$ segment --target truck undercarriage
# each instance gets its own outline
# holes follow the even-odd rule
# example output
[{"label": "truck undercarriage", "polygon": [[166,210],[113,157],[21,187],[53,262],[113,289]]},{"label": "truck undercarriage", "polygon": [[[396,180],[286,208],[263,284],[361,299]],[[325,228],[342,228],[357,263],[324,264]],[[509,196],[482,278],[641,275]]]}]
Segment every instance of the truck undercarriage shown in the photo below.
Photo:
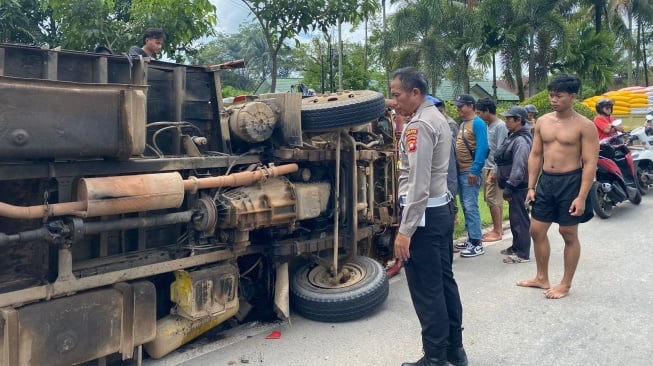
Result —
[{"label": "truck undercarriage", "polygon": [[325,321],[346,321],[366,315],[384,301],[389,291],[384,267],[392,263],[392,242],[397,224],[395,175],[396,157],[393,123],[385,114],[383,95],[367,90],[304,98],[298,93],[259,94],[225,106],[221,94],[220,75],[238,64],[199,67],[135,58],[0,44],[0,215],[0,325],[0,365],[72,365],[112,357],[124,360],[142,357],[142,346],[150,357],[159,358],[210,329],[229,321],[242,321],[254,312],[268,312],[287,319],[290,307],[308,318]]}]

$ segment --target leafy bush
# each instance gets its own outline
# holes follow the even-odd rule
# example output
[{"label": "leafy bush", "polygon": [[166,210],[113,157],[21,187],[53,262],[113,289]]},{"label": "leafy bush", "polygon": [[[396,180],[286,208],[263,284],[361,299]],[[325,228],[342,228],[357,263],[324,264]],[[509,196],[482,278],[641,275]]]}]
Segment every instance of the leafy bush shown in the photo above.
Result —
[{"label": "leafy bush", "polygon": [[253,94],[249,91],[248,91],[237,89],[232,86],[228,85],[229,86],[224,86],[222,89],[222,94],[223,98],[240,96],[241,95],[249,95]]},{"label": "leafy bush", "polygon": [[[539,112],[538,117],[553,111],[550,105],[549,101],[548,90],[543,90],[532,97],[519,104],[523,106],[529,104],[531,104],[535,106]],[[580,102],[581,101],[576,100],[573,106],[575,111],[591,120],[593,120],[596,115],[595,111],[588,108]]]}]

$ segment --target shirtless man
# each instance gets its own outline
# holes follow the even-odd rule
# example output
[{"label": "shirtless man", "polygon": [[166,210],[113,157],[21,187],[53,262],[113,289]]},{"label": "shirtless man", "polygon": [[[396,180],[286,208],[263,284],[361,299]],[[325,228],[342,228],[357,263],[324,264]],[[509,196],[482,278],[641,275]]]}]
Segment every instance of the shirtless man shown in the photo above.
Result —
[{"label": "shirtless man", "polygon": [[[560,299],[569,293],[580,255],[580,242],[578,236],[578,223],[588,221],[593,215],[587,198],[595,176],[599,149],[597,131],[592,121],[575,112],[573,105],[580,87],[580,80],[576,77],[565,75],[559,75],[552,80],[548,86],[550,103],[554,111],[539,118],[534,128],[533,146],[528,160],[529,183],[526,204],[533,204],[531,216],[531,235],[533,239],[537,270],[535,278],[518,282],[518,286],[533,287],[545,289],[544,294],[548,299]],[[564,254],[564,273],[561,282],[553,287],[550,286],[548,271],[550,248],[548,230],[552,222],[559,223],[559,231],[565,243]]]}]

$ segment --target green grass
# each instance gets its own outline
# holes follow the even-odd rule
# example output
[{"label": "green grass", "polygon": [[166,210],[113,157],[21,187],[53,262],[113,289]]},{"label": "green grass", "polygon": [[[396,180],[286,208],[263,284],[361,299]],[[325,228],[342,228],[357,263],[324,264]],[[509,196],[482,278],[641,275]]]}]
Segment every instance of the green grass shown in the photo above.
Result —
[{"label": "green grass", "polygon": [[[483,194],[482,189],[479,195],[478,203],[480,212],[482,227],[484,228],[492,226],[492,221],[489,209],[483,198]],[[465,223],[462,208],[459,198],[457,196],[458,206],[458,222],[454,228],[454,238],[459,238],[467,236],[464,223]],[[504,200],[503,209],[503,219],[506,220],[508,219],[508,203]]]}]

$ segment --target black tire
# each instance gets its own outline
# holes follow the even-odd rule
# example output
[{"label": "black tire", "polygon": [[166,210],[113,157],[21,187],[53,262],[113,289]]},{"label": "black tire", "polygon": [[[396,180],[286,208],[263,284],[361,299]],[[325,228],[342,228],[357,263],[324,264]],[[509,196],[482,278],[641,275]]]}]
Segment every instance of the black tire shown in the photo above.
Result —
[{"label": "black tire", "polygon": [[631,198],[629,198],[629,201],[634,204],[637,205],[638,205],[641,203],[642,199],[642,195],[639,189],[639,185],[637,181],[635,183],[637,186],[638,187],[635,194],[636,195]]},{"label": "black tire", "polygon": [[384,302],[389,292],[389,283],[384,268],[376,261],[368,257],[360,256],[351,261],[343,264],[343,268],[353,271],[352,280],[333,286],[326,279],[326,268],[310,263],[301,267],[293,274],[290,284],[290,300],[293,309],[308,319],[325,322],[342,322],[357,319],[371,312]]},{"label": "black tire", "polygon": [[308,132],[312,132],[327,131],[345,127],[349,127],[367,123],[376,120],[384,114],[385,110],[385,99],[382,94],[374,91],[363,90],[361,91],[349,91],[306,98],[302,100],[301,113],[301,122],[303,131]]},{"label": "black tire", "polygon": [[600,218],[605,219],[609,218],[611,216],[613,207],[612,202],[606,201],[605,197],[606,193],[604,192],[600,182],[597,181],[593,183],[590,192],[592,205],[594,211]]},{"label": "black tire", "polygon": [[636,177],[638,188],[642,196],[646,195],[648,192],[648,182],[646,178],[645,180],[645,172],[642,168],[638,166],[636,169]]}]

